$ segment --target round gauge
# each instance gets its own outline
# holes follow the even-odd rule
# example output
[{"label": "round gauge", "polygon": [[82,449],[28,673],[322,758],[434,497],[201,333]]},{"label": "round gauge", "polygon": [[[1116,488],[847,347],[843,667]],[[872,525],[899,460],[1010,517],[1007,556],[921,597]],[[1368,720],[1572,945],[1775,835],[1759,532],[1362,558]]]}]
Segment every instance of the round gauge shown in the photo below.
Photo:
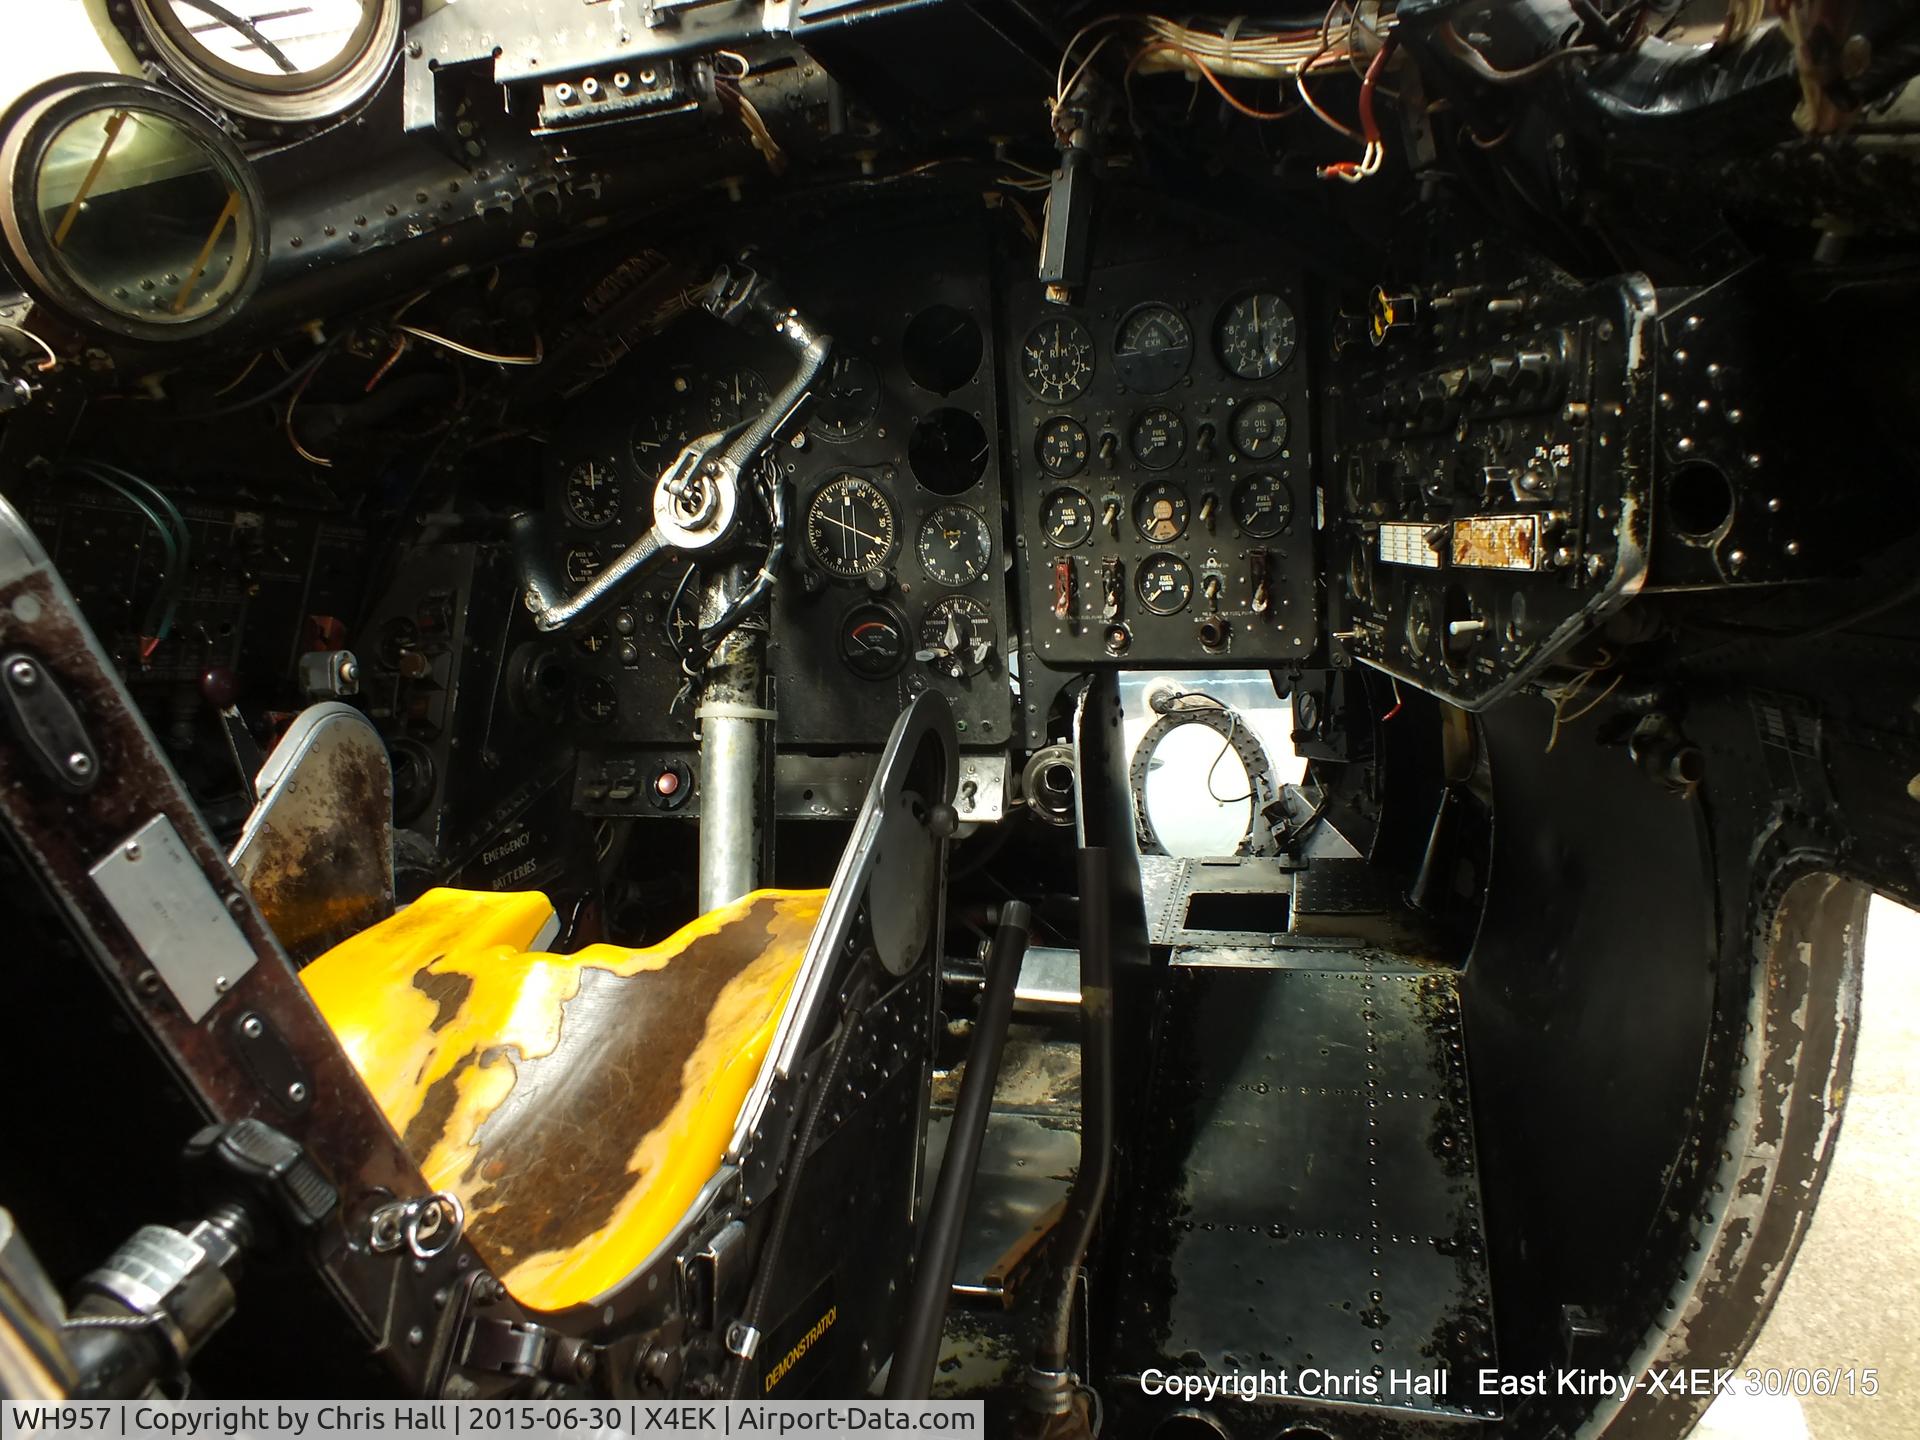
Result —
[{"label": "round gauge", "polygon": [[817,560],[829,573],[852,579],[881,567],[893,553],[896,521],[891,502],[869,479],[847,473],[828,482],[817,492],[807,510],[807,538]]},{"label": "round gauge", "polygon": [[1425,658],[1433,642],[1435,631],[1433,598],[1426,589],[1416,588],[1408,599],[1404,629],[1409,650],[1416,658]]},{"label": "round gauge", "polygon": [[916,550],[923,569],[930,578],[950,588],[972,584],[986,573],[991,552],[991,539],[986,523],[977,512],[964,506],[948,505],[931,512],[922,523],[918,533]]},{"label": "round gauge", "polygon": [[1142,487],[1134,500],[1133,511],[1136,528],[1142,537],[1151,543],[1164,544],[1177,539],[1186,531],[1189,518],[1189,506],[1186,493],[1172,481],[1157,481]]},{"label": "round gauge", "polygon": [[579,526],[590,529],[603,528],[617,518],[620,506],[621,487],[611,461],[590,459],[577,463],[568,471],[565,482],[565,508],[570,518]]},{"label": "round gauge", "polygon": [[618,695],[611,682],[599,676],[589,676],[578,683],[574,690],[574,703],[580,718],[592,724],[606,724],[614,719],[618,710]]},{"label": "round gauge", "polygon": [[836,443],[852,440],[865,431],[877,412],[880,398],[880,384],[877,371],[870,361],[860,355],[836,355],[830,363],[825,381],[814,397],[811,428],[821,439]]},{"label": "round gauge", "polygon": [[1047,419],[1040,427],[1036,439],[1036,452],[1042,470],[1057,478],[1067,478],[1078,474],[1086,465],[1089,453],[1089,443],[1086,430],[1076,421],[1064,415]]},{"label": "round gauge", "polygon": [[1138,392],[1157,393],[1167,390],[1186,375],[1192,357],[1193,341],[1190,326],[1179,312],[1165,303],[1152,302],[1135,307],[1121,321],[1114,344],[1116,370],[1124,383]]},{"label": "round gauge", "polygon": [[1249,401],[1235,411],[1230,428],[1232,443],[1238,453],[1248,459],[1265,459],[1277,454],[1286,444],[1289,432],[1289,420],[1284,408],[1275,400],[1263,397]]},{"label": "round gauge", "polygon": [[657,476],[679,452],[682,442],[681,427],[678,418],[670,412],[662,410],[647,413],[634,423],[630,439],[630,447],[635,464],[647,476]]},{"label": "round gauge", "polygon": [[1093,512],[1089,497],[1077,490],[1063,486],[1051,493],[1043,503],[1041,518],[1043,531],[1049,543],[1057,548],[1072,549],[1090,538],[1093,526]]},{"label": "round gauge", "polygon": [[1268,292],[1258,292],[1234,300],[1223,310],[1216,326],[1216,347],[1222,363],[1237,377],[1252,380],[1269,378],[1283,369],[1293,357],[1297,339],[1297,325],[1293,310],[1281,296]]},{"label": "round gauge", "polygon": [[603,563],[596,548],[589,545],[576,545],[568,548],[564,554],[563,569],[567,580],[576,587],[584,585],[598,575]]},{"label": "round gauge", "polygon": [[1041,400],[1061,405],[1078,398],[1085,390],[1094,372],[1094,344],[1091,336],[1079,321],[1066,317],[1057,317],[1042,322],[1028,334],[1020,355],[1021,374],[1029,390]]},{"label": "round gauge", "polygon": [[705,387],[706,409],[705,420],[712,431],[727,431],[760,414],[770,402],[771,397],[766,383],[757,372],[746,368],[738,368],[710,377]]},{"label": "round gauge", "polygon": [[385,70],[398,39],[403,8],[399,0],[314,0],[294,6],[279,0],[228,0],[208,6],[195,0],[133,0],[144,33],[175,74],[215,103],[251,116],[283,122],[302,122],[338,112],[367,92]]},{"label": "round gauge", "polygon": [[1136,589],[1142,604],[1155,615],[1172,615],[1185,608],[1191,599],[1194,587],[1192,574],[1185,562],[1172,555],[1162,553],[1151,556],[1140,565],[1136,574]]},{"label": "round gauge", "polygon": [[90,82],[41,89],[8,128],[0,155],[0,190],[6,191],[5,240],[19,275],[47,302],[81,321],[135,339],[162,341],[198,336],[225,323],[260,281],[268,254],[265,200],[252,169],[230,138],[193,106],[145,82]]},{"label": "round gauge", "polygon": [[1150,470],[1164,470],[1178,462],[1184,452],[1186,440],[1184,423],[1176,413],[1167,407],[1161,406],[1142,411],[1134,420],[1130,435],[1132,453],[1140,464]]},{"label": "round gauge", "polygon": [[994,647],[995,631],[989,611],[983,602],[968,595],[949,595],[936,600],[928,608],[922,622],[918,658],[932,665],[935,670],[957,679],[976,674],[986,668]]},{"label": "round gauge", "polygon": [[1232,514],[1235,524],[1247,535],[1257,538],[1269,538],[1285,530],[1292,520],[1292,500],[1286,483],[1276,475],[1248,475],[1233,491]]},{"label": "round gauge", "polygon": [[850,670],[862,678],[872,680],[881,679],[898,672],[907,657],[907,643],[903,621],[889,607],[875,603],[856,606],[843,620],[839,640],[840,657]]}]

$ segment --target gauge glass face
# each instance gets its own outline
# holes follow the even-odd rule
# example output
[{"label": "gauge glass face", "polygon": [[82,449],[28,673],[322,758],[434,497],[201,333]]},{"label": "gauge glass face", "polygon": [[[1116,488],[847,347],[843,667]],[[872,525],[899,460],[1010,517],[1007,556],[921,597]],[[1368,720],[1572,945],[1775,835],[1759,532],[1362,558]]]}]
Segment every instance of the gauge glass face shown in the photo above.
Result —
[{"label": "gauge glass face", "polygon": [[1147,393],[1159,393],[1172,387],[1187,373],[1192,357],[1193,342],[1191,329],[1184,317],[1169,305],[1155,302],[1134,307],[1123,319],[1117,331],[1114,347],[1116,371],[1130,388]]},{"label": "gauge glass face", "polygon": [[150,0],[155,11],[169,14],[191,43],[209,61],[243,75],[280,79],[310,76],[335,69],[359,52],[379,0],[309,0],[291,5],[282,0],[224,0],[210,8],[188,0]]},{"label": "gauge glass face", "polygon": [[978,673],[986,667],[995,641],[995,631],[988,608],[979,600],[967,595],[948,595],[929,606],[922,623],[919,655],[939,671],[957,679]]},{"label": "gauge glass face", "polygon": [[830,363],[826,379],[814,397],[811,429],[822,439],[837,443],[852,440],[864,432],[877,413],[880,397],[880,384],[877,371],[870,361],[860,355],[836,355]]},{"label": "gauge glass face", "polygon": [[563,569],[568,581],[577,587],[585,584],[597,576],[603,563],[599,553],[595,547],[587,545],[576,545],[568,548],[564,557]]},{"label": "gauge glass face", "polygon": [[1241,481],[1234,491],[1232,505],[1233,520],[1242,532],[1256,538],[1268,538],[1280,533],[1288,527],[1292,518],[1292,503],[1290,494],[1284,481],[1272,475],[1252,475]]},{"label": "gauge glass face", "polygon": [[1172,615],[1185,608],[1191,599],[1193,591],[1193,577],[1187,564],[1172,555],[1156,554],[1144,561],[1137,571],[1136,586],[1141,603],[1151,612],[1158,615]]},{"label": "gauge glass face", "polygon": [[756,371],[742,367],[709,377],[705,388],[706,410],[705,418],[710,430],[717,431],[728,430],[760,414],[770,402],[771,396],[766,383]]},{"label": "gauge glass face", "polygon": [[565,507],[570,519],[579,526],[591,529],[603,528],[617,518],[620,509],[621,487],[611,460],[588,459],[577,463],[567,473],[565,484]]},{"label": "gauge glass face", "polygon": [[1150,470],[1163,470],[1177,463],[1184,452],[1186,437],[1184,423],[1176,413],[1167,407],[1155,407],[1141,413],[1134,421],[1130,435],[1130,445],[1135,458],[1141,465]]},{"label": "gauge glass face", "polygon": [[1041,400],[1061,405],[1078,398],[1085,390],[1094,373],[1094,345],[1091,336],[1079,321],[1066,317],[1056,317],[1043,322],[1030,332],[1021,350],[1020,365],[1023,378],[1030,391]]},{"label": "gauge glass face", "polygon": [[1216,330],[1216,342],[1220,360],[1233,374],[1242,379],[1266,379],[1280,372],[1292,358],[1297,340],[1297,322],[1292,308],[1277,294],[1263,292],[1244,296],[1230,303],[1221,315]]},{"label": "gauge glass face", "polygon": [[576,711],[584,721],[594,724],[604,724],[614,720],[618,710],[618,696],[612,684],[603,677],[591,676],[580,682],[575,692]]},{"label": "gauge glass face", "polygon": [[1278,454],[1286,445],[1289,433],[1289,420],[1284,408],[1275,400],[1263,397],[1249,401],[1236,410],[1231,423],[1231,438],[1236,452],[1248,459],[1266,459]]},{"label": "gauge glass face", "polygon": [[842,475],[821,488],[807,509],[807,540],[818,562],[832,574],[852,579],[883,566],[894,550],[896,518],[890,500],[871,482],[857,475]]},{"label": "gauge glass face", "polygon": [[1049,543],[1057,548],[1070,549],[1078,546],[1090,537],[1093,527],[1093,513],[1090,500],[1084,493],[1064,487],[1051,493],[1043,503],[1041,518],[1044,533]]},{"label": "gauge glass face", "polygon": [[1177,539],[1186,531],[1189,518],[1189,506],[1186,494],[1178,485],[1168,481],[1158,481],[1143,487],[1136,495],[1133,508],[1134,520],[1139,534],[1150,543],[1165,544]]},{"label": "gauge glass face", "polygon": [[864,679],[880,679],[896,673],[904,663],[907,653],[907,644],[902,623],[892,610],[876,603],[855,607],[843,621],[840,637],[840,656],[850,670]]},{"label": "gauge glass face", "polygon": [[238,182],[229,178],[224,160],[181,122],[165,115],[129,108],[103,108],[85,112],[62,127],[48,144],[34,179],[34,207],[59,275],[112,313],[154,325],[180,324],[205,317],[236,299],[251,271],[256,218]]},{"label": "gauge glass face", "polygon": [[971,584],[986,574],[991,551],[991,539],[986,523],[978,513],[964,506],[948,505],[933,511],[923,522],[918,533],[916,551],[924,571],[932,579],[946,586],[955,587]]},{"label": "gauge glass face", "polygon": [[1057,416],[1046,421],[1039,429],[1036,439],[1036,454],[1042,469],[1048,474],[1057,478],[1070,478],[1084,469],[1088,459],[1089,447],[1087,432],[1077,421],[1065,416]]},{"label": "gauge glass face", "polygon": [[679,452],[682,442],[681,428],[676,417],[665,409],[644,414],[635,422],[630,439],[630,446],[635,464],[645,476],[657,476]]}]

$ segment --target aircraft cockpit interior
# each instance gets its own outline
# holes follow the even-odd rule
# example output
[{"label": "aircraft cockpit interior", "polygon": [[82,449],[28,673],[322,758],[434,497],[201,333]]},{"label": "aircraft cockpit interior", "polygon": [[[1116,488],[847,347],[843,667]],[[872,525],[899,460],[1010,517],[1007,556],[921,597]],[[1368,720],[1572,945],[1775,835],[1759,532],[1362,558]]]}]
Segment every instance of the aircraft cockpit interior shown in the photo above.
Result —
[{"label": "aircraft cockpit interior", "polygon": [[1920,890],[1920,10],[1891,0],[1337,0],[1153,13],[1087,0],[47,0],[0,14],[0,1010],[0,1395],[983,1401],[989,1434],[1269,1440],[1686,1435],[1711,1397],[1650,1386],[1528,1387],[1531,1375],[1633,1376],[1738,1364],[1768,1314],[1815,1208],[1849,1090],[1867,898]]}]

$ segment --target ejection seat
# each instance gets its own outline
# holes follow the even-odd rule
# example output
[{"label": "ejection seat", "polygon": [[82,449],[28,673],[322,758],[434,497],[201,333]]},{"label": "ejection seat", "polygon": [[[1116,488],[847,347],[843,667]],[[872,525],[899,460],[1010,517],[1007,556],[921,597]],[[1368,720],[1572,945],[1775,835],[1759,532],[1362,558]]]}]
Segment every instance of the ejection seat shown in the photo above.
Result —
[{"label": "ejection seat", "polygon": [[[588,1384],[605,1393],[862,1393],[892,1349],[918,1207],[937,994],[945,849],[958,770],[954,720],[940,696],[923,693],[896,722],[830,888],[816,892],[756,891],[645,951],[598,945],[564,957],[534,948],[550,914],[544,897],[437,891],[391,915],[390,879],[305,863],[385,844],[318,775],[367,762],[360,717],[333,707],[303,730],[283,766],[267,765],[268,799],[228,864],[32,532],[0,505],[0,823],[130,1017],[204,1116],[229,1130],[273,1126],[311,1159],[297,1209],[305,1256],[409,1393],[489,1394],[525,1380]],[[349,915],[372,923],[334,944]]]}]

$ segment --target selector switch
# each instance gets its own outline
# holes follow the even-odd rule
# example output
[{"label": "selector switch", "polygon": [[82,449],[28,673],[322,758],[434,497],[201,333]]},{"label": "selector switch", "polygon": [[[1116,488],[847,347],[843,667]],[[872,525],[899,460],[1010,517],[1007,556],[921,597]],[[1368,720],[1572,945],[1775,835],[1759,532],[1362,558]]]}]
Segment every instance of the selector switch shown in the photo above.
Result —
[{"label": "selector switch", "polygon": [[1117,465],[1117,454],[1119,442],[1118,435],[1111,431],[1103,433],[1098,443],[1097,452],[1104,467],[1109,470],[1115,469]]},{"label": "selector switch", "polygon": [[1118,558],[1109,557],[1103,560],[1101,569],[1102,619],[1110,625],[1119,619],[1122,610],[1124,590],[1124,575],[1122,563]]},{"label": "selector switch", "polygon": [[1120,501],[1114,497],[1107,497],[1103,503],[1101,522],[1111,538],[1119,539]]},{"label": "selector switch", "polygon": [[1249,553],[1248,560],[1250,607],[1255,614],[1267,614],[1271,608],[1271,591],[1269,569],[1269,552],[1263,548],[1256,548]]},{"label": "selector switch", "polygon": [[1075,575],[1072,557],[1063,556],[1056,559],[1053,566],[1052,609],[1056,618],[1067,619],[1073,615],[1075,603]]}]

